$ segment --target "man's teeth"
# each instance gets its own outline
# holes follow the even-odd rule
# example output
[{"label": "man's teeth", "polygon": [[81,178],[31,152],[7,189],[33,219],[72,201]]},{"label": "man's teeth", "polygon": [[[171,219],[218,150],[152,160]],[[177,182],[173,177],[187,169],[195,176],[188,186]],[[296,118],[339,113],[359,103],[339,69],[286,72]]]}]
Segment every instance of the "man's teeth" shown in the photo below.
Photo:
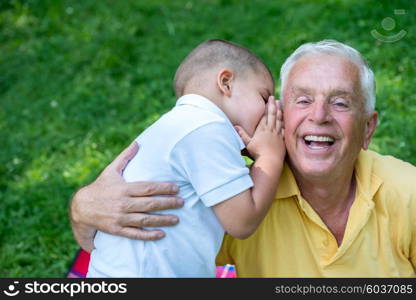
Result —
[{"label": "man's teeth", "polygon": [[312,142],[334,142],[334,139],[332,137],[326,136],[319,136],[309,135],[304,137],[305,141]]}]

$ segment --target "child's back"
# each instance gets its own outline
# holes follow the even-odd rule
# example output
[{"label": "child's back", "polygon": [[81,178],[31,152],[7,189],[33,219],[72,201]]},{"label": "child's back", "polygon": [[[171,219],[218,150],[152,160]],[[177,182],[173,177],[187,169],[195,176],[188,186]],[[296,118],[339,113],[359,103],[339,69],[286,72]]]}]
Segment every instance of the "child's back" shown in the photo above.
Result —
[{"label": "child's back", "polygon": [[[180,219],[179,225],[165,229],[166,237],[160,240],[143,242],[109,234],[98,232],[94,242],[96,248],[93,252],[88,277],[198,277],[215,276],[215,257],[222,242],[224,231],[212,209],[206,208],[223,200],[227,192],[235,194],[250,187],[252,183],[239,152],[244,146],[234,128],[220,109],[207,99],[196,95],[186,95],[179,100],[177,106],[164,115],[137,138],[141,152],[130,161],[123,174],[126,181],[160,181],[173,182],[180,187],[179,197],[186,201],[183,209],[172,211],[163,211],[164,214],[175,213]],[[216,149],[217,144],[230,144],[228,149]],[[223,140],[216,144],[217,139]],[[233,152],[223,151],[229,149]]]}]

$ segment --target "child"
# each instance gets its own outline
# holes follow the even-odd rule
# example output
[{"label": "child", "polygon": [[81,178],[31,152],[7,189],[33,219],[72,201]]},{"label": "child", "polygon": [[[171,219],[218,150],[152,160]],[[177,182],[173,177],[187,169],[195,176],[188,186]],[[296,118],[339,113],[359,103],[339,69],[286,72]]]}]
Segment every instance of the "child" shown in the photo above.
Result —
[{"label": "child", "polygon": [[[256,230],[273,201],[283,164],[285,149],[282,134],[282,114],[279,106],[273,98],[274,82],[270,71],[258,57],[241,46],[223,40],[210,40],[201,44],[186,57],[177,70],[174,81],[174,89],[178,99],[175,107],[143,132],[137,139],[141,152],[130,161],[123,174],[126,181],[166,181],[176,183],[180,188],[179,197],[185,201],[184,207],[174,212],[180,218],[180,223],[172,228],[165,227],[166,237],[160,240],[146,242],[98,232],[94,240],[95,249],[91,253],[88,277],[215,277],[215,258],[221,244],[225,231],[237,238],[246,238]],[[249,170],[239,152],[245,147],[255,161]],[[164,211],[167,215],[173,211]]]}]

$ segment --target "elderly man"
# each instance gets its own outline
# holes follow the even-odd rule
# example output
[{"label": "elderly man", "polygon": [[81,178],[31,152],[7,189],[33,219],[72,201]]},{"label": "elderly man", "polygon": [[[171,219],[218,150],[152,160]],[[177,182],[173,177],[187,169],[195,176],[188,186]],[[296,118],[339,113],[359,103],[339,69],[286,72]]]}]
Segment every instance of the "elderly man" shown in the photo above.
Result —
[{"label": "elderly man", "polygon": [[[412,277],[416,275],[416,168],[405,162],[367,150],[377,123],[377,114],[374,110],[375,104],[375,92],[374,75],[360,54],[353,48],[334,40],[302,45],[286,60],[281,70],[281,95],[284,109],[285,141],[288,155],[275,200],[262,224],[252,236],[245,240],[238,240],[226,235],[222,248],[217,258],[218,264],[235,263],[239,277]],[[147,231],[139,228],[147,226],[156,227],[172,225],[177,221],[174,216],[151,215],[146,212],[179,207],[182,202],[173,196],[167,197],[151,196],[159,194],[175,194],[175,187],[165,183],[124,183],[120,175],[121,171],[136,150],[132,145],[106,168],[95,182],[77,192],[72,201],[72,218],[75,237],[82,247],[89,251],[93,248],[92,241],[96,229],[139,239],[155,239],[163,237],[163,230]],[[243,141],[250,138],[242,133]]]}]

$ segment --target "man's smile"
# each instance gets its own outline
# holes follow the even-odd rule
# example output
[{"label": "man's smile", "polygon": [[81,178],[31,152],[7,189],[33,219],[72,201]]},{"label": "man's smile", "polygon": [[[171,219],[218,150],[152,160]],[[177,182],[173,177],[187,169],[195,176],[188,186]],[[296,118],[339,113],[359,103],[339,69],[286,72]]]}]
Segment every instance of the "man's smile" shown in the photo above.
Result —
[{"label": "man's smile", "polygon": [[307,150],[311,150],[316,153],[317,152],[327,152],[331,150],[333,146],[336,142],[336,138],[331,135],[327,134],[307,133],[302,136],[301,141],[302,139],[302,144],[307,147],[306,148]]}]

